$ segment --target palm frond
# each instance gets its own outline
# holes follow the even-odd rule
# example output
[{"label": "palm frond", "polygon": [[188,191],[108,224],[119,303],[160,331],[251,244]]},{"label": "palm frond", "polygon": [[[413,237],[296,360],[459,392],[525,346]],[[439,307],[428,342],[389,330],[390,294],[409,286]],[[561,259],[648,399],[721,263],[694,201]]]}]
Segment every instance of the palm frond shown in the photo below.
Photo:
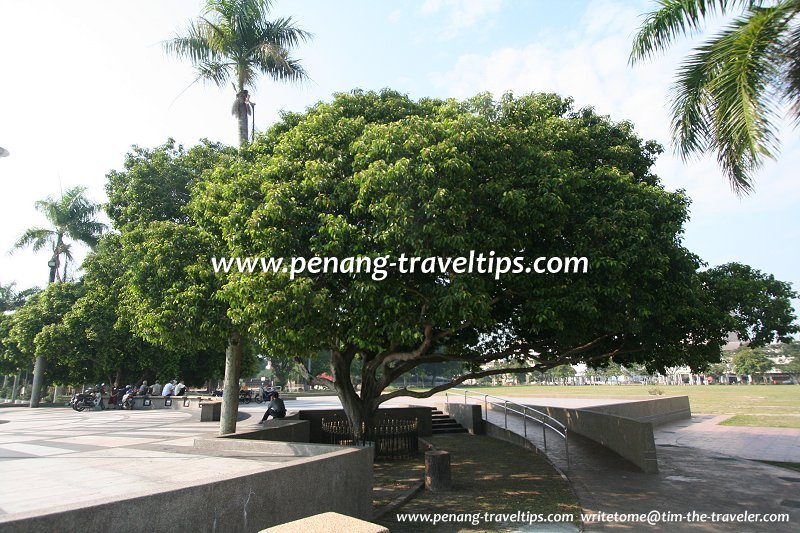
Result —
[{"label": "palm frond", "polygon": [[205,0],[203,16],[189,25],[186,35],[163,43],[166,51],[181,58],[190,60],[198,72],[198,79],[209,80],[220,86],[235,78],[237,91],[254,85],[259,72],[270,75],[274,79],[284,81],[297,81],[305,78],[306,74],[299,62],[291,58],[289,50],[297,45],[310,39],[312,34],[297,27],[291,18],[282,18],[272,21],[267,20],[272,4],[270,0]]},{"label": "palm frond", "polygon": [[783,81],[783,96],[791,104],[791,112],[794,116],[796,124],[800,123],[800,25],[796,25],[787,37],[783,47],[784,51],[782,59],[785,63],[785,77]]},{"label": "palm frond", "polygon": [[735,192],[741,194],[752,191],[752,173],[762,165],[764,158],[772,157],[777,148],[777,140],[774,123],[776,112],[772,97],[780,83],[781,36],[786,31],[792,15],[782,3],[769,8],[754,7],[745,15],[735,20],[721,33],[710,40],[688,59],[681,68],[674,90],[676,95],[673,111],[673,136],[679,152],[683,157],[709,149],[716,152],[718,161]]},{"label": "palm frond", "polygon": [[729,12],[734,8],[751,8],[762,4],[763,0],[657,0],[660,8],[645,15],[645,19],[638,33],[635,37],[629,59],[629,65],[650,57],[658,52],[665,50],[675,38],[681,35],[692,35],[699,30],[706,18],[715,14],[723,15]]},{"label": "palm frond", "polygon": [[38,251],[46,246],[54,245],[55,243],[56,232],[52,230],[43,228],[28,228],[23,234],[14,244],[13,249],[20,249],[29,247],[30,245],[34,251]]}]

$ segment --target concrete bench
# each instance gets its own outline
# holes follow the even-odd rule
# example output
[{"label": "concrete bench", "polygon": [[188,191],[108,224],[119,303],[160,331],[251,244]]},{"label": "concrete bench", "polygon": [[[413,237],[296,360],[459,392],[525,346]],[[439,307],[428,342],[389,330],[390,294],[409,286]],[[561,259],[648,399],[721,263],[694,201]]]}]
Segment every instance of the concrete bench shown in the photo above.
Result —
[{"label": "concrete bench", "polygon": [[200,402],[201,414],[201,422],[220,421],[221,415],[221,409],[222,403],[214,401],[207,401],[205,402]]}]

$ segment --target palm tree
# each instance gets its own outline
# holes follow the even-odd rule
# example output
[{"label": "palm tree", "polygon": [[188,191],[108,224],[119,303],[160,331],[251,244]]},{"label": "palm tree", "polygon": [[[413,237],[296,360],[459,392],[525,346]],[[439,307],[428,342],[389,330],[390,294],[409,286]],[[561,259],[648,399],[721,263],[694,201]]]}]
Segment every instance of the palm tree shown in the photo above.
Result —
[{"label": "palm tree", "polygon": [[[36,202],[35,206],[37,210],[44,214],[51,226],[50,228],[35,227],[27,229],[14,245],[15,250],[31,246],[35,252],[44,248],[51,249],[53,253],[50,263],[50,282],[66,280],[68,262],[72,261],[71,246],[65,239],[67,238],[81,242],[93,248],[98,242],[105,225],[95,220],[95,216],[99,210],[99,205],[92,202],[85,197],[85,187],[78,186],[67,190],[57,200],[50,197]],[[63,258],[63,273],[59,277],[59,268]]]},{"label": "palm tree", "polygon": [[253,86],[259,72],[279,81],[301,81],[308,76],[298,61],[290,57],[290,50],[311,37],[309,33],[296,27],[291,18],[283,18],[272,21],[267,20],[272,1],[268,0],[206,0],[203,16],[189,23],[187,34],[163,43],[166,51],[184,59],[190,60],[197,70],[198,76],[195,81],[208,80],[221,87],[231,80],[237,94],[231,111],[238,121],[240,146],[248,141],[248,118],[254,109],[254,104],[250,102],[248,88]]},{"label": "palm tree", "polygon": [[671,130],[677,153],[684,158],[707,152],[714,152],[721,167],[733,190],[739,195],[753,191],[752,175],[763,163],[765,158],[773,158],[778,146],[775,121],[781,104],[790,103],[795,119],[800,119],[800,27],[797,23],[800,12],[800,0],[658,0],[659,9],[649,13],[635,38],[630,56],[631,64],[653,56],[657,52],[665,50],[678,35],[695,34],[707,17],[740,12],[738,16],[719,33],[694,50],[679,68],[673,90]]},{"label": "palm tree", "polygon": [[39,288],[35,287],[19,291],[16,290],[16,282],[5,285],[0,285],[0,313],[4,313],[8,311],[13,311],[23,306],[29,297],[39,292]]},{"label": "palm tree", "polygon": [[[52,256],[48,264],[50,268],[50,284],[57,280],[61,257],[64,257],[64,269],[60,281],[66,281],[68,262],[72,260],[70,245],[65,239],[67,238],[84,243],[91,247],[96,246],[105,225],[94,219],[100,206],[85,198],[85,187],[75,187],[65,191],[58,200],[51,197],[35,202],[36,209],[45,215],[51,226],[50,228],[33,227],[25,231],[15,244],[15,249],[31,246],[35,252],[43,248],[52,249]],[[38,356],[35,362],[30,407],[38,407],[44,375],[46,361],[44,356]]]}]

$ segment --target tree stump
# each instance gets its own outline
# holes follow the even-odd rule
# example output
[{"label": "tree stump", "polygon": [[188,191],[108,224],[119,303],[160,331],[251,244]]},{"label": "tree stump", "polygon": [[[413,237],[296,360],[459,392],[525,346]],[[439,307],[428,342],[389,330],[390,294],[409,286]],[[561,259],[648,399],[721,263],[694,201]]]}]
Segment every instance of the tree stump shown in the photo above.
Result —
[{"label": "tree stump", "polygon": [[429,451],[425,453],[425,483],[426,489],[433,491],[449,490],[452,484],[451,480],[450,457],[449,452],[443,451]]}]

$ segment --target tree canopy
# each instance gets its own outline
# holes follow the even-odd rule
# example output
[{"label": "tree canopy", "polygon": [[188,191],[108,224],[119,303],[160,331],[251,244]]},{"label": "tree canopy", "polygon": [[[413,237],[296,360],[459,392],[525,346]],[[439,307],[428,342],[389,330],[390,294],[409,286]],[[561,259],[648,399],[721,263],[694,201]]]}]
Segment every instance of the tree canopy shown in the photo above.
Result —
[{"label": "tree canopy", "polygon": [[[335,387],[353,424],[366,420],[379,403],[400,395],[422,397],[472,378],[509,371],[482,367],[488,362],[515,359],[525,362],[516,371],[546,370],[560,365],[600,361],[612,356],[620,363],[643,363],[654,369],[685,364],[698,368],[719,357],[734,302],[717,298],[712,285],[700,275],[701,261],[680,244],[689,201],[681,192],[666,192],[650,169],[661,147],[637,138],[628,122],[615,123],[589,109],[573,110],[571,101],[548,93],[493,101],[487,94],[465,101],[424,99],[416,102],[392,91],[354,92],[314,106],[303,114],[290,114],[252,146],[250,160],[218,168],[196,187],[190,207],[199,225],[217,233],[233,255],[268,258],[369,256],[464,257],[471,251],[530,262],[539,257],[588,257],[587,273],[486,275],[453,271],[402,274],[390,268],[384,279],[364,274],[217,273],[230,319],[256,337],[270,353],[330,351]],[[461,360],[465,369],[457,378],[427,391],[387,390],[400,376],[422,364]],[[797,331],[787,305],[784,320],[748,323],[759,340]],[[350,369],[360,359],[360,392],[356,393]],[[788,286],[767,298],[785,299]],[[749,275],[734,269],[720,277]]]}]

